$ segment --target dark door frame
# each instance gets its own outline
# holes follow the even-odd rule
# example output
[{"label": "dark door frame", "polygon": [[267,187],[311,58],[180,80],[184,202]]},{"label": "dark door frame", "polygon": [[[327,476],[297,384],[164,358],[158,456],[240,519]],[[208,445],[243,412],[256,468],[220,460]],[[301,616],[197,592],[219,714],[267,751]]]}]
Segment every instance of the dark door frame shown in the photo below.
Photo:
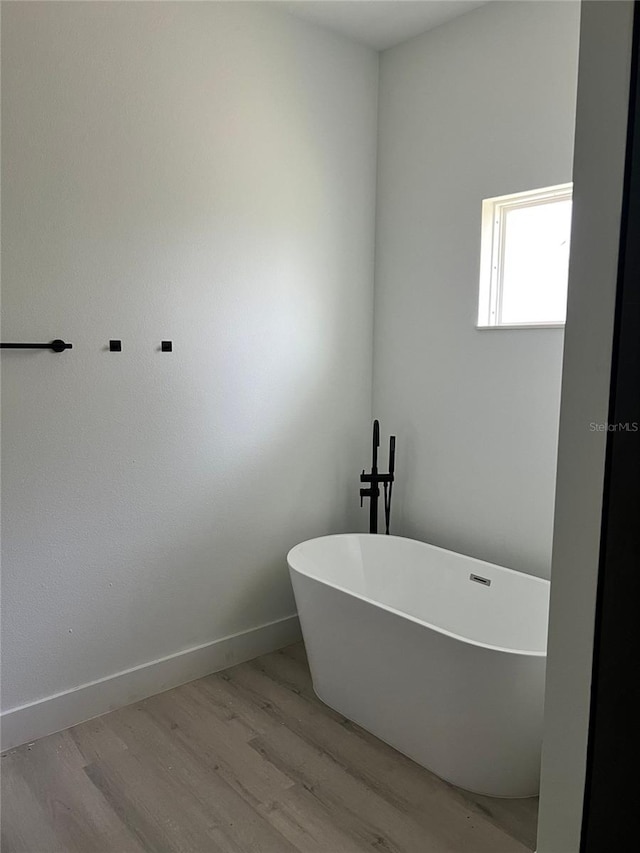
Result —
[{"label": "dark door frame", "polygon": [[596,610],[589,735],[580,853],[607,853],[640,849],[640,834],[636,817],[640,796],[640,249],[640,2],[635,2],[630,87],[630,98],[613,345],[599,571]]}]

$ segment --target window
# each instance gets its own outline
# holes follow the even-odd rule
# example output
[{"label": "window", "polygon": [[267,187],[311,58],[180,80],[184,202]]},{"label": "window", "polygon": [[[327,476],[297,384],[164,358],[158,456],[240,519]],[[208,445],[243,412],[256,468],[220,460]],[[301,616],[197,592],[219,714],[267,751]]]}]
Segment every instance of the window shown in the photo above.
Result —
[{"label": "window", "polygon": [[572,184],[566,184],[537,190],[483,200],[482,212],[481,271],[478,322],[479,328],[542,326],[559,326],[565,323],[572,205]]}]

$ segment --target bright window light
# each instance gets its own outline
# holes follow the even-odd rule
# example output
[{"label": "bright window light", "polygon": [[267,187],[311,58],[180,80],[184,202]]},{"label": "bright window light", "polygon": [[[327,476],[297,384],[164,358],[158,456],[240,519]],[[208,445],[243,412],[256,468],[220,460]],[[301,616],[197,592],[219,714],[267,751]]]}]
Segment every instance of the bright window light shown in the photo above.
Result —
[{"label": "bright window light", "polygon": [[481,271],[478,326],[483,328],[525,326],[561,326],[565,323],[572,205],[572,184],[558,186],[483,200],[482,216]]}]

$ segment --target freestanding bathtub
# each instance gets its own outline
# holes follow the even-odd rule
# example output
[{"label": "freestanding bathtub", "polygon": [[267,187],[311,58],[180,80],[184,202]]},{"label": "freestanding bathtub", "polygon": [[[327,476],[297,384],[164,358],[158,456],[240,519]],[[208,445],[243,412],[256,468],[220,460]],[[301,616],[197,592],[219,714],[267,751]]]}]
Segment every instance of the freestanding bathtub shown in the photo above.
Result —
[{"label": "freestanding bathtub", "polygon": [[498,797],[528,797],[538,793],[542,728],[549,582],[406,538],[378,535],[346,534],[319,538],[299,544],[288,553],[288,561],[315,691],[322,701],[450,783],[477,793]]}]

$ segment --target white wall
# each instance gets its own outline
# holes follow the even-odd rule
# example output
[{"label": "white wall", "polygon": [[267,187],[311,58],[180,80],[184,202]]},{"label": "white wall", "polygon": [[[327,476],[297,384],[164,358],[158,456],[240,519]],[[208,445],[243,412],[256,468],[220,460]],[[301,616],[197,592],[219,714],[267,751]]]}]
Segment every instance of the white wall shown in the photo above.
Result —
[{"label": "white wall", "polygon": [[[359,526],[357,460],[366,457],[371,409],[372,307],[377,88],[377,54],[265,5],[222,3],[9,3],[3,7],[3,340],[46,340],[61,336],[74,344],[71,353],[19,352],[3,354],[3,702],[8,710],[292,614],[295,610],[285,562],[287,548],[308,537]],[[9,740],[44,733],[15,725]],[[122,338],[122,354],[105,351],[109,338]],[[129,700],[144,678],[128,674]],[[157,352],[163,338],[174,340],[173,354]],[[48,725],[46,712],[33,727]],[[286,631],[263,642],[280,642]]]},{"label": "white wall", "polygon": [[481,203],[484,198],[571,181],[579,15],[578,3],[491,3],[382,54],[380,70],[378,197],[374,358],[374,414],[381,419],[383,431],[398,434],[398,481],[394,494],[394,531],[547,578],[550,570],[563,330],[476,330]]},{"label": "white wall", "polygon": [[589,423],[607,423],[609,403],[611,360],[627,126],[633,21],[633,2],[589,2],[584,4],[581,26],[578,101],[576,131],[574,208],[567,325],[564,357],[553,558],[538,846],[539,853],[579,853],[590,705],[595,607],[599,560],[606,433],[590,431]]}]

